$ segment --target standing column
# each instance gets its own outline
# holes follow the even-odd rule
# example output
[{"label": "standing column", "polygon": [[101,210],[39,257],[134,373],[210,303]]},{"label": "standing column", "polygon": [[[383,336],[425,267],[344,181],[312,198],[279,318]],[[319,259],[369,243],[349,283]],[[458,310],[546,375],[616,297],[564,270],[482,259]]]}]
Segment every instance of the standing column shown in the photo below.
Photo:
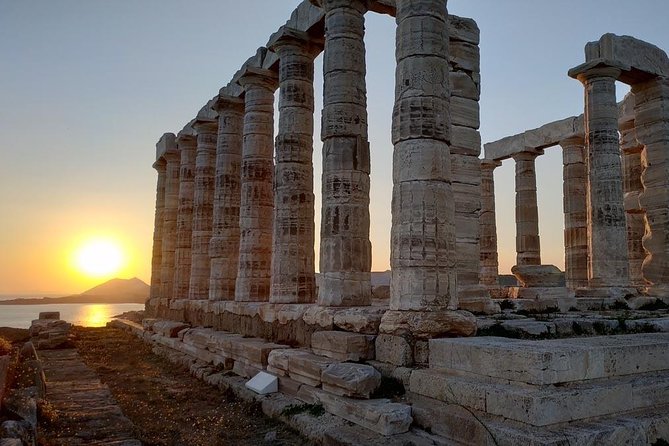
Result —
[{"label": "standing column", "polygon": [[563,152],[563,206],[565,223],[564,234],[565,256],[565,276],[566,286],[571,289],[588,287],[588,255],[586,194],[587,186],[587,174],[585,152],[585,142],[583,136],[574,136],[560,141]]},{"label": "standing column", "polygon": [[323,143],[322,204],[320,255],[321,280],[318,299],[318,303],[323,306],[361,306],[371,304],[371,243],[369,239],[370,218],[369,213],[370,157],[367,127],[367,103],[365,77],[364,14],[367,10],[367,0],[313,0],[325,10],[324,88],[321,136]]},{"label": "standing column", "polygon": [[273,214],[273,157],[274,95],[278,82],[278,76],[272,71],[254,68],[248,68],[239,80],[245,91],[245,106],[241,185],[239,266],[236,283],[235,294],[235,301],[269,301],[271,270]]},{"label": "standing column", "polygon": [[157,159],[153,166],[158,171],[154,225],[151,273],[150,300],[160,297],[161,276],[162,254],[162,245],[165,197],[166,169],[166,160],[162,157]]},{"label": "standing column", "polygon": [[481,267],[480,280],[481,284],[494,288],[499,287],[498,266],[498,254],[496,221],[495,198],[494,173],[495,168],[501,166],[501,162],[496,160],[484,159],[481,162],[481,174],[482,178],[481,189],[481,204],[480,225],[481,249],[480,253]]},{"label": "standing column", "polygon": [[241,196],[241,174],[244,108],[244,100],[237,97],[220,94],[214,108],[218,111],[218,128],[215,189],[214,195],[212,235],[209,250],[211,262],[209,300],[234,300],[239,257],[239,212]]},{"label": "standing column", "polygon": [[161,266],[161,287],[160,298],[172,299],[173,291],[175,269],[176,225],[178,205],[180,159],[175,140],[175,135],[171,133],[165,133],[158,143],[158,151],[162,153],[166,161],[165,194],[165,205],[163,214],[162,249],[161,257],[162,261]]},{"label": "standing column", "polygon": [[213,210],[213,201],[215,181],[216,148],[217,132],[217,122],[209,120],[200,120],[196,118],[193,127],[197,135],[197,147],[196,152],[193,209],[192,238],[191,257],[192,255],[190,283],[188,298],[192,300],[203,300],[209,298],[209,287],[210,269],[209,246],[212,232]]},{"label": "standing column", "polygon": [[314,58],[321,50],[311,43],[306,33],[283,27],[270,43],[270,48],[278,54],[280,59],[279,80],[280,84],[279,117],[279,128],[276,140],[275,190],[274,199],[275,213],[272,259],[272,276],[270,302],[281,303],[315,303],[314,225],[313,163],[312,158],[313,150],[314,78]]},{"label": "standing column", "polygon": [[538,224],[538,213],[536,183],[535,159],[544,152],[542,150],[520,152],[512,156],[515,161],[516,215],[516,237],[517,265],[541,265],[540,252],[540,242]]},{"label": "standing column", "polygon": [[606,67],[588,69],[578,74],[578,79],[585,85],[585,120],[588,179],[588,231],[589,257],[588,261],[589,287],[593,288],[629,285],[626,221],[623,200],[622,177],[618,128],[618,109],[616,99],[615,82],[620,73],[619,69]]},{"label": "standing column", "polygon": [[194,179],[196,148],[196,137],[183,131],[177,135],[177,144],[180,154],[180,174],[179,201],[177,219],[175,259],[175,268],[174,299],[187,299],[189,291],[191,264],[192,223],[193,213]]}]

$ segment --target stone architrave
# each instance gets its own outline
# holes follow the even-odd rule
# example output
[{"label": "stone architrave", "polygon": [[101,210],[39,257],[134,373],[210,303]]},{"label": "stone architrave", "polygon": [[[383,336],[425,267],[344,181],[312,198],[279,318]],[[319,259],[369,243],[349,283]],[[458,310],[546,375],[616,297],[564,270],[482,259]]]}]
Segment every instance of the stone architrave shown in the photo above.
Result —
[{"label": "stone architrave", "polygon": [[640,205],[645,211],[645,234],[643,238],[643,247],[648,254],[643,262],[642,270],[643,278],[648,283],[647,292],[652,295],[663,297],[669,295],[669,169],[669,105],[669,78],[659,77],[631,86],[635,97],[635,122],[637,138],[644,146],[641,156],[643,192],[639,196]]},{"label": "stone architrave", "polygon": [[540,250],[540,242],[538,224],[538,215],[535,162],[536,157],[544,153],[540,150],[518,152],[512,156],[515,162],[516,214],[516,239],[517,265],[541,265]]},{"label": "stone architrave", "polygon": [[315,237],[313,179],[313,163],[314,59],[322,48],[313,43],[306,33],[283,26],[270,40],[269,48],[279,56],[279,123],[276,141],[276,162],[274,174],[274,215],[271,286],[270,293],[270,303],[312,303],[316,301],[314,245]]},{"label": "stone architrave", "polygon": [[624,287],[629,286],[629,271],[625,212],[624,208],[617,107],[615,82],[620,74],[619,68],[601,66],[587,69],[576,76],[585,86],[585,127],[587,154],[588,186],[587,200],[588,208],[588,230],[589,256],[588,260],[589,288]]},{"label": "stone architrave", "polygon": [[[395,106],[393,112],[392,138],[394,143],[391,245],[391,288],[389,309],[382,318],[380,332],[393,335],[410,319],[417,321],[417,325],[411,328],[411,333],[427,333],[428,338],[450,332],[454,335],[475,332],[475,319],[467,311],[455,311],[458,307],[455,231],[455,204],[453,195],[450,150],[449,65],[447,9],[443,0],[420,1],[398,0],[397,5]],[[459,321],[452,327],[446,320]]]},{"label": "stone architrave", "polygon": [[209,252],[209,246],[212,233],[213,211],[213,205],[215,181],[217,131],[217,120],[210,118],[196,118],[193,127],[197,136],[197,147],[196,152],[193,209],[191,261],[191,272],[188,299],[193,300],[205,300],[209,298],[210,261]]},{"label": "stone architrave", "polygon": [[274,118],[274,92],[278,85],[278,75],[273,71],[248,67],[239,80],[245,91],[245,106],[241,179],[240,236],[239,261],[235,292],[235,301],[268,301],[270,292],[272,247],[273,214],[274,200],[273,192],[274,148],[273,134]]},{"label": "stone architrave", "polygon": [[151,299],[160,297],[161,275],[162,253],[163,223],[164,219],[165,197],[166,169],[166,160],[161,156],[153,165],[158,174],[156,192],[156,198],[153,239],[151,273],[150,296]]},{"label": "stone architrave", "polygon": [[321,137],[323,144],[322,205],[320,253],[320,266],[321,278],[318,301],[321,306],[361,306],[371,304],[371,243],[369,238],[370,218],[369,212],[370,158],[367,125],[366,70],[364,37],[364,15],[367,10],[367,0],[311,0],[325,10],[325,46],[323,62],[324,77]]},{"label": "stone architrave", "polygon": [[220,93],[214,106],[218,114],[218,128],[215,189],[214,196],[212,234],[209,249],[211,263],[209,296],[209,300],[235,300],[235,284],[238,270],[240,233],[239,226],[239,213],[241,197],[241,175],[244,109],[244,99]]},{"label": "stone architrave", "polygon": [[158,142],[158,150],[163,153],[166,163],[165,192],[165,205],[163,213],[163,220],[161,254],[161,288],[160,297],[171,299],[173,295],[173,291],[175,268],[176,226],[178,207],[179,179],[180,159],[175,139],[175,135],[171,133],[165,133]]},{"label": "stone architrave", "polygon": [[493,288],[499,287],[499,283],[498,268],[499,270],[495,202],[494,169],[501,166],[501,162],[484,158],[481,162],[481,203],[480,226],[480,255],[481,265],[480,280],[481,284]]},{"label": "stone architrave", "polygon": [[565,280],[567,288],[574,289],[588,286],[588,251],[587,228],[587,212],[586,199],[587,177],[584,136],[573,136],[560,141],[563,152],[563,204],[565,224],[564,234],[565,254]]},{"label": "stone architrave", "polygon": [[178,134],[176,140],[180,155],[180,171],[179,202],[177,218],[177,229],[175,255],[175,273],[173,299],[188,299],[191,271],[191,254],[194,184],[196,145],[196,138],[189,129],[188,133],[183,131]]}]

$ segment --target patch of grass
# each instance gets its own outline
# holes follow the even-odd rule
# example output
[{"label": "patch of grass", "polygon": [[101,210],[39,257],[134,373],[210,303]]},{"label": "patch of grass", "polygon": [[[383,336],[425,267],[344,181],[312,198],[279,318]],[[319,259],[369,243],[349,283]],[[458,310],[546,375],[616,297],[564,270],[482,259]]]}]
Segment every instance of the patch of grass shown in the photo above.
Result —
[{"label": "patch of grass", "polygon": [[572,324],[572,330],[575,335],[580,336],[584,334],[585,333],[582,326],[576,321],[573,321]]},{"label": "patch of grass", "polygon": [[303,413],[306,413],[312,416],[316,417],[320,417],[325,413],[325,409],[323,408],[322,404],[300,404],[296,405],[290,405],[282,410],[281,415],[288,417]]},{"label": "patch of grass", "polygon": [[3,356],[8,354],[11,353],[12,349],[12,344],[7,340],[1,337],[0,338],[0,356]]},{"label": "patch of grass", "polygon": [[626,301],[620,300],[616,300],[610,307],[611,309],[616,310],[628,310],[630,309]]},{"label": "patch of grass", "polygon": [[488,327],[484,328],[478,330],[476,336],[491,336],[498,337],[517,338],[521,338],[517,332],[509,330],[503,326],[499,321]]},{"label": "patch of grass", "polygon": [[382,377],[380,386],[376,391],[372,393],[371,397],[374,398],[390,398],[390,399],[404,395],[406,391],[402,382],[396,378],[388,377]]},{"label": "patch of grass", "polygon": [[572,306],[567,310],[570,312],[577,312],[580,310],[576,307]]},{"label": "patch of grass", "polygon": [[515,307],[513,303],[508,299],[504,299],[500,304],[501,311],[502,310],[513,310]]},{"label": "patch of grass", "polygon": [[645,304],[638,308],[639,310],[648,311],[664,310],[669,309],[669,305],[660,299],[656,299],[655,301]]}]

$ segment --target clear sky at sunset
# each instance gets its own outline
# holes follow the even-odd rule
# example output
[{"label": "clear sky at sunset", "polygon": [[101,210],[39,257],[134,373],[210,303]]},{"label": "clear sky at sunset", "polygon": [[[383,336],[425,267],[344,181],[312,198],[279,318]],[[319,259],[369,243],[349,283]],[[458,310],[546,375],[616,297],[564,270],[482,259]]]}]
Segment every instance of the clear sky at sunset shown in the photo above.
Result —
[{"label": "clear sky at sunset", "polygon": [[[74,266],[75,251],[85,240],[107,238],[122,247],[124,260],[117,276],[149,281],[156,175],[151,166],[155,156],[155,143],[164,131],[177,133],[276,29],[285,22],[300,0],[133,0],[0,0],[0,254],[0,293],[76,293],[100,282],[102,278],[85,275]],[[669,50],[669,3],[665,0],[449,0],[449,13],[474,18],[481,29],[482,80],[481,131],[484,143],[583,112],[582,84],[567,77],[566,70],[584,61],[583,46],[607,32],[632,35]],[[387,16],[367,14],[369,131],[372,150],[372,239],[375,271],[389,268],[389,246],[392,147],[390,129],[394,84],[394,20]],[[562,165],[560,147],[548,149],[537,161],[543,262],[563,266]],[[507,161],[496,173],[498,226],[501,272],[508,272],[515,258],[513,161]],[[317,127],[314,152],[316,197],[320,204],[320,139]],[[320,56],[316,68],[316,124],[320,120],[322,73]],[[621,84],[619,97],[627,91]]]}]

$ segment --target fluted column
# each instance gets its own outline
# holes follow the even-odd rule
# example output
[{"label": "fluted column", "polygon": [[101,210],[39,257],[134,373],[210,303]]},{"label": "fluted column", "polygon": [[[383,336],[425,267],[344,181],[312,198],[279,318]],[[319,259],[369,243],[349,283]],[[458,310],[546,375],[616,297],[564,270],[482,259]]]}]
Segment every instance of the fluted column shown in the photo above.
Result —
[{"label": "fluted column", "polygon": [[565,276],[566,286],[571,289],[581,288],[588,286],[588,251],[587,228],[587,209],[586,202],[587,174],[585,152],[585,142],[583,136],[574,136],[560,141],[563,152],[563,206],[565,223],[564,234],[565,256]]},{"label": "fluted column", "polygon": [[158,174],[156,192],[156,199],[154,223],[151,274],[150,297],[151,299],[160,297],[161,277],[162,253],[163,224],[164,218],[165,196],[166,170],[166,161],[161,156],[153,165]]},{"label": "fluted column", "polygon": [[369,239],[369,187],[370,159],[367,126],[367,105],[365,76],[366,70],[364,38],[364,15],[367,10],[367,2],[363,0],[321,0],[317,2],[325,11],[324,88],[321,134],[323,146],[322,203],[320,257],[321,280],[318,299],[318,303],[323,306],[350,306],[369,305],[371,301],[371,243]]},{"label": "fluted column", "polygon": [[315,285],[313,164],[312,159],[313,149],[314,79],[314,58],[320,51],[306,33],[284,27],[271,39],[270,48],[278,54],[280,59],[279,78],[280,97],[279,102],[279,127],[276,142],[275,186],[274,197],[274,221],[270,302],[279,303],[310,303],[316,300]]},{"label": "fluted column", "polygon": [[538,224],[538,215],[535,162],[536,157],[544,153],[542,151],[523,151],[512,156],[515,162],[516,216],[516,239],[517,265],[541,265],[540,250],[540,242]]},{"label": "fluted column", "polygon": [[215,189],[214,195],[212,235],[209,250],[211,262],[209,300],[235,300],[235,284],[238,270],[240,233],[239,224],[239,213],[241,197],[241,176],[244,106],[244,100],[233,96],[219,95],[215,108],[218,112],[218,128]]},{"label": "fluted column", "polygon": [[188,298],[192,300],[201,300],[209,298],[209,288],[210,268],[209,247],[212,231],[216,157],[217,121],[203,120],[196,120],[193,126],[197,136],[197,147],[196,152],[193,209],[191,260],[191,272]]},{"label": "fluted column", "polygon": [[495,168],[501,166],[501,162],[484,158],[481,162],[481,203],[480,226],[480,255],[481,265],[480,280],[481,284],[494,288],[499,286],[498,268],[499,270],[498,257],[497,234],[496,221],[495,198],[494,173]]},{"label": "fluted column", "polygon": [[592,288],[629,285],[629,275],[625,212],[623,202],[622,176],[618,126],[618,112],[615,82],[621,71],[616,68],[602,67],[589,69],[577,76],[585,88],[585,125],[587,156],[588,184],[587,202],[588,208],[588,232],[589,254],[588,263],[589,285]]},{"label": "fluted column", "polygon": [[278,78],[274,72],[255,68],[248,68],[239,81],[245,91],[245,106],[241,185],[239,264],[235,292],[235,301],[269,301],[271,270],[273,214],[274,200],[272,187],[274,166],[273,159],[274,146],[273,135],[274,92],[277,88]]},{"label": "fluted column", "polygon": [[173,299],[187,299],[189,292],[191,265],[192,224],[193,212],[194,182],[196,143],[196,138],[191,134],[180,132],[177,138],[177,144],[180,154],[180,172],[179,201],[177,219],[175,258],[175,277]]},{"label": "fluted column", "polygon": [[171,134],[165,134],[159,143],[162,145],[163,156],[166,161],[165,194],[165,205],[163,213],[163,224],[161,252],[161,288],[160,297],[171,299],[173,295],[173,290],[175,271],[176,226],[178,207],[179,179],[180,159],[175,140],[175,135]]}]

